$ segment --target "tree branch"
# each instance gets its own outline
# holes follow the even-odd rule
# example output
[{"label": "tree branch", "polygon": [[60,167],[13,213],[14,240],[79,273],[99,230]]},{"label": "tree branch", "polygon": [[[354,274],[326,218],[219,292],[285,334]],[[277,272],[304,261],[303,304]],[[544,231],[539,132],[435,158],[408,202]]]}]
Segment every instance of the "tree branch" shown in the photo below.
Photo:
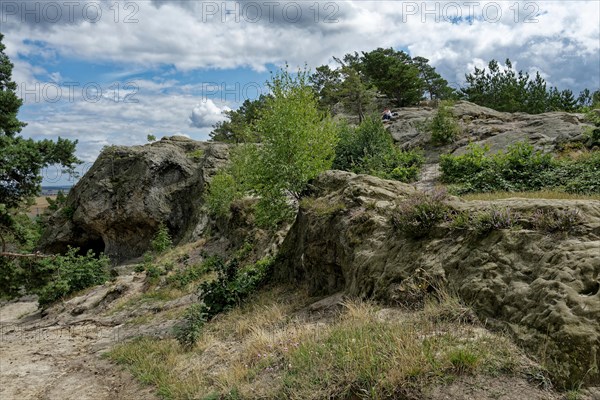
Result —
[{"label": "tree branch", "polygon": [[2,251],[1,253],[0,251],[0,256],[18,258],[53,258],[57,256],[55,255],[47,255],[39,252],[33,253],[21,254],[23,253],[17,253]]}]

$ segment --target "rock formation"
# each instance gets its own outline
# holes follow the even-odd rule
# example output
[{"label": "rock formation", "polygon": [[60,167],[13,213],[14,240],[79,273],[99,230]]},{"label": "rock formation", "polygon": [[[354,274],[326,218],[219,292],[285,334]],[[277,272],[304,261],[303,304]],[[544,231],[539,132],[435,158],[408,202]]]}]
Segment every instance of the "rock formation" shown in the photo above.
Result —
[{"label": "rock formation", "polygon": [[228,146],[224,144],[199,142],[183,137],[170,137],[144,146],[122,147],[112,146],[105,149],[91,168],[69,193],[66,206],[53,215],[47,231],[42,239],[42,248],[47,252],[63,252],[67,245],[80,247],[84,251],[91,249],[104,252],[116,261],[139,256],[149,248],[151,240],[161,223],[166,225],[176,243],[190,239],[198,234],[196,229],[204,216],[200,211],[205,184],[228,159]]},{"label": "rock formation", "polygon": [[492,202],[466,202],[452,197],[448,204],[454,209],[474,213],[486,207],[510,208],[523,214],[540,209],[578,209],[583,219],[576,233],[550,235],[539,230],[523,228],[494,230],[483,236],[438,225],[427,239],[412,239],[393,228],[391,216],[398,204],[416,191],[412,187],[401,183],[339,171],[328,171],[313,182],[310,194],[312,201],[303,201],[296,220],[282,246],[277,274],[281,280],[307,282],[314,293],[330,294],[342,291],[351,295],[403,304],[413,303],[421,290],[432,290],[432,284],[442,283],[448,286],[470,305],[489,326],[508,331],[522,344],[547,359],[559,384],[572,384],[582,381],[600,383],[600,349],[600,201],[532,200],[514,199]]},{"label": "rock formation", "polygon": [[[506,149],[509,145],[521,141],[529,142],[539,149],[546,151],[554,151],[556,146],[569,141],[584,141],[584,128],[592,126],[585,121],[584,115],[562,112],[552,112],[541,114],[511,113],[500,112],[465,101],[459,101],[451,109],[453,115],[457,118],[462,129],[462,135],[456,142],[442,148],[444,152],[462,153],[470,142],[489,146],[492,152]],[[426,147],[431,138],[425,127],[426,123],[433,117],[436,109],[428,107],[409,107],[393,110],[397,115],[389,126],[388,129],[398,145],[402,147]],[[436,162],[440,152],[433,149],[428,149],[428,161]]]}]

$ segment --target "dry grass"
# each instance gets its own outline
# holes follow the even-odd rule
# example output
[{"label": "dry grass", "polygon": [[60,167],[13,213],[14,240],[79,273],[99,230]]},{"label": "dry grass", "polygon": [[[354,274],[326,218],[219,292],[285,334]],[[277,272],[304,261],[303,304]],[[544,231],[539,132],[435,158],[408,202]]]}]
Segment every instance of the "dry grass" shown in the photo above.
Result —
[{"label": "dry grass", "polygon": [[381,310],[381,306],[361,301],[348,301],[340,313],[321,317],[298,311],[313,301],[303,292],[274,288],[260,294],[246,304],[214,319],[205,328],[195,348],[187,352],[173,339],[159,340],[141,339],[120,345],[108,354],[112,359],[127,366],[143,382],[155,385],[165,399],[212,398],[267,398],[316,399],[335,397],[370,398],[394,398],[407,388],[420,389],[464,374],[510,374],[519,370],[523,364],[521,352],[506,339],[473,324],[468,309],[450,295],[439,301],[428,301],[424,310],[409,312],[393,309]]},{"label": "dry grass", "polygon": [[475,200],[488,201],[513,198],[538,199],[563,200],[600,200],[600,195],[592,195],[576,194],[547,190],[542,191],[524,192],[503,192],[481,193],[466,194],[459,197],[465,200]]},{"label": "dry grass", "polygon": [[42,215],[49,205],[47,198],[55,200],[57,196],[55,195],[49,195],[47,196],[39,196],[35,198],[35,202],[29,207],[27,213],[30,217],[34,217],[40,215]]}]

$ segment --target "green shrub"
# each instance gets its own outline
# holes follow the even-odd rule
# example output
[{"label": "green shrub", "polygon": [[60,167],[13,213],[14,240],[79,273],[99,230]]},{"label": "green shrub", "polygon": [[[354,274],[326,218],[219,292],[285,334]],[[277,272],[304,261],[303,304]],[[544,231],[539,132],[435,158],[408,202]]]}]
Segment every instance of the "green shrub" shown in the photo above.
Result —
[{"label": "green shrub", "polygon": [[101,255],[97,258],[90,249],[86,255],[78,255],[79,248],[70,248],[66,254],[42,259],[36,262],[35,272],[37,279],[46,282],[33,290],[39,295],[39,299],[40,305],[45,305],[65,297],[70,294],[88,287],[104,283],[109,277],[108,271],[109,261],[108,257]]},{"label": "green shrub", "polygon": [[454,142],[460,134],[461,130],[459,125],[451,111],[448,103],[443,101],[438,108],[432,120],[429,125],[429,129],[431,133],[431,140],[434,145],[442,145]]},{"label": "green shrub", "polygon": [[271,274],[274,260],[268,256],[255,263],[239,268],[237,258],[225,264],[221,259],[213,259],[211,265],[217,273],[217,278],[212,281],[202,283],[199,287],[200,304],[189,311],[183,324],[176,332],[177,339],[183,346],[190,347],[197,341],[202,325],[218,314],[234,307],[254,292],[261,286],[266,283]]},{"label": "green shrub", "polygon": [[543,189],[555,189],[571,193],[588,194],[600,193],[600,151],[593,151],[583,155],[576,159],[556,159],[551,155],[535,150],[532,145],[524,143],[516,143],[508,148],[507,152],[499,152],[493,155],[487,155],[488,148],[470,144],[465,154],[456,156],[452,155],[443,155],[440,160],[440,168],[442,172],[442,180],[447,183],[453,184],[453,191],[459,194],[478,192],[508,191],[510,192],[535,191]]},{"label": "green shrub", "polygon": [[167,277],[167,283],[177,288],[184,288],[191,283],[198,280],[209,272],[214,271],[216,267],[222,263],[222,260],[217,256],[210,256],[202,262],[203,263],[191,265],[184,269],[176,272],[173,274]]},{"label": "green shrub", "polygon": [[184,348],[191,348],[196,343],[200,336],[204,324],[208,321],[208,317],[202,304],[194,304],[188,308],[185,314],[183,323],[176,327],[174,333],[177,340]]},{"label": "green shrub", "polygon": [[151,243],[152,249],[157,253],[162,253],[168,249],[172,246],[172,241],[168,230],[166,226],[161,223]]},{"label": "green shrub", "polygon": [[442,180],[447,183],[462,183],[465,179],[491,167],[492,160],[486,155],[489,151],[489,146],[481,146],[471,142],[467,147],[467,151],[461,155],[455,155],[445,154],[440,157],[440,168],[442,172]]},{"label": "green shrub", "polygon": [[236,182],[233,176],[227,172],[222,170],[217,173],[213,178],[210,184],[205,201],[208,208],[211,214],[218,217],[228,217],[230,214],[230,208],[233,201],[240,197],[240,191]]},{"label": "green shrub", "polygon": [[333,168],[359,173],[369,174],[386,179],[392,179],[404,182],[411,182],[417,180],[424,159],[421,153],[415,150],[403,151],[394,146],[392,138],[380,119],[375,117],[367,117],[357,129],[346,125],[342,127],[338,144],[336,148],[336,157],[334,161]]},{"label": "green shrub", "polygon": [[481,361],[480,357],[476,353],[465,348],[459,348],[454,350],[448,354],[448,358],[452,367],[453,371],[459,374],[465,374],[470,373],[476,370],[478,365]]},{"label": "green shrub", "polygon": [[412,238],[420,238],[426,236],[431,230],[434,227],[445,219],[450,209],[446,202],[447,195],[445,191],[439,190],[427,193],[418,192],[410,196],[399,205],[392,217],[392,224],[401,232]]}]

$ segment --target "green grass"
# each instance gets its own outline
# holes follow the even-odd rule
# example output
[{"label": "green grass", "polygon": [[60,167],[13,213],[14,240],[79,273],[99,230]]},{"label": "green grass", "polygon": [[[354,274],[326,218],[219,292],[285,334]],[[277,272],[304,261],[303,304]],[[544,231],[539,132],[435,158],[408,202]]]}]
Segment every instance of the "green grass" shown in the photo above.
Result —
[{"label": "green grass", "polygon": [[519,192],[501,192],[479,193],[473,193],[461,195],[460,198],[467,200],[473,200],[488,201],[512,198],[541,199],[558,200],[600,200],[600,195],[590,195],[570,193],[548,190],[541,191]]},{"label": "green grass", "polygon": [[376,317],[379,307],[373,304],[357,301],[348,302],[341,313],[325,323],[291,317],[294,309],[303,308],[308,298],[271,289],[254,298],[252,302],[237,308],[206,324],[195,347],[186,351],[173,339],[144,338],[121,344],[108,354],[112,360],[126,366],[142,382],[156,386],[159,395],[165,399],[214,398],[278,398],[301,399],[344,398],[396,398],[402,390],[412,387],[418,390],[432,384],[445,383],[461,375],[480,374],[495,376],[501,374],[514,374],[524,367],[520,351],[505,338],[488,332],[471,322],[466,307],[450,297],[437,301],[427,301],[424,310],[389,318]]}]

